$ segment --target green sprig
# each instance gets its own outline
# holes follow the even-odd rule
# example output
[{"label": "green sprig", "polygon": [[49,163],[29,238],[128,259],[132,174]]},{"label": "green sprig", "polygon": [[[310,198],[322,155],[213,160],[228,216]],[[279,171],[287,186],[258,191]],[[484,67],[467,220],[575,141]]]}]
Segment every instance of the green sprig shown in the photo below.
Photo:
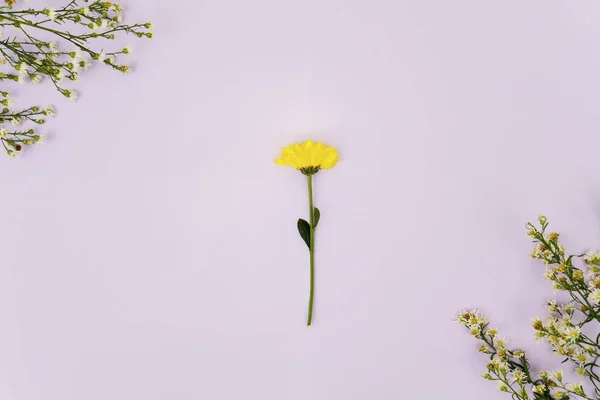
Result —
[{"label": "green sprig", "polygon": [[[152,23],[126,24],[122,23],[124,8],[115,2],[105,1],[72,0],[59,9],[41,8],[27,8],[15,10],[16,0],[4,0],[5,4],[0,7],[0,81],[11,81],[21,83],[39,83],[49,80],[59,93],[71,100],[77,100],[79,94],[67,84],[79,81],[80,74],[94,64],[100,64],[123,73],[128,73],[132,70],[128,65],[118,62],[120,58],[131,53],[130,47],[109,51],[103,50],[104,41],[113,41],[118,34],[132,35],[137,38],[153,38]],[[45,119],[36,117],[40,111],[35,106],[19,111],[10,111],[12,107],[12,100],[7,92],[2,92],[2,114],[0,114],[0,138],[8,156],[14,156],[23,146],[40,142],[33,137],[42,137],[35,134],[25,134],[21,131],[12,131],[2,123],[32,122],[36,124],[44,123]]]}]

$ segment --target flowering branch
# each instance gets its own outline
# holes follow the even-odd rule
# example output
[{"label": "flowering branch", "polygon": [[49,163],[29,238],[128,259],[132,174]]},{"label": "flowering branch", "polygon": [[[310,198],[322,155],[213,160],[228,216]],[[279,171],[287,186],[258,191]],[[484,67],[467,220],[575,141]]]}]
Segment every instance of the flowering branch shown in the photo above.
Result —
[{"label": "flowering branch", "polygon": [[[77,100],[78,91],[66,87],[66,82],[78,82],[80,72],[86,70],[95,63],[102,64],[123,73],[128,73],[132,70],[128,65],[119,63],[116,58],[132,53],[130,46],[112,51],[106,51],[96,44],[104,40],[113,40],[117,35],[122,33],[141,38],[152,38],[152,23],[122,24],[124,8],[118,4],[108,1],[71,0],[64,7],[57,9],[46,8],[40,9],[28,8],[15,11],[16,0],[4,0],[5,6],[0,5],[0,36],[4,37],[0,42],[0,82],[7,81],[38,84],[47,79],[64,96],[71,100]],[[28,120],[37,124],[44,124],[44,118],[32,119],[36,115],[53,116],[54,110],[46,107],[42,112],[36,105],[17,112],[10,112],[12,101],[10,95],[3,91],[1,103],[4,107],[0,116],[0,123],[11,122],[15,125]],[[33,138],[42,136],[20,131],[11,132],[0,124],[0,139],[9,156],[13,156],[25,145],[40,141]]]},{"label": "flowering branch", "polygon": [[538,217],[539,227],[531,223],[527,224],[528,236],[532,238],[536,246],[530,255],[534,258],[541,260],[546,267],[544,277],[552,282],[554,291],[565,291],[572,300],[564,304],[557,304],[555,300],[548,301],[548,310],[549,314],[545,320],[537,317],[532,320],[536,340],[544,340],[551,345],[552,351],[562,357],[564,361],[573,363],[578,374],[587,378],[595,393],[594,398],[586,394],[582,384],[564,384],[561,371],[550,373],[542,371],[535,380],[530,376],[529,364],[522,350],[511,351],[506,348],[504,342],[496,339],[496,331],[488,328],[488,322],[476,311],[460,312],[456,320],[469,329],[474,337],[485,343],[479,348],[482,353],[490,354],[491,361],[483,378],[500,382],[500,389],[512,394],[513,399],[600,399],[600,378],[598,369],[600,356],[600,332],[595,338],[586,333],[594,330],[584,328],[591,323],[597,332],[600,319],[600,251],[579,255],[567,254],[564,246],[559,243],[560,234],[553,232],[547,232],[548,224],[546,217]]},{"label": "flowering branch", "polygon": [[486,372],[482,375],[484,379],[498,382],[499,390],[510,394],[514,400],[567,400],[573,397],[588,400],[596,400],[587,395],[581,383],[564,383],[562,371],[541,371],[535,379],[531,371],[529,362],[524,351],[508,349],[506,345],[506,339],[499,337],[496,329],[488,328],[488,321],[476,310],[460,312],[457,317],[457,321],[469,329],[471,335],[482,342],[479,351],[490,356],[490,361],[486,366]]}]

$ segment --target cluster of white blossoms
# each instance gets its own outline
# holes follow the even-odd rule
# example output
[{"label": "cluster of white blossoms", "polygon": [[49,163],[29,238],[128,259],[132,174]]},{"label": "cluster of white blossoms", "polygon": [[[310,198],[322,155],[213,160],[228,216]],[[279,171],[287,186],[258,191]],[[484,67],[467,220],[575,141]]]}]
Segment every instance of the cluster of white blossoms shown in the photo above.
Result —
[{"label": "cluster of white blossoms", "polygon": [[[129,73],[131,68],[127,65],[117,63],[117,56],[131,53],[131,45],[111,52],[94,51],[88,44],[90,40],[98,38],[114,39],[115,33],[121,31],[141,37],[152,37],[152,24],[121,25],[123,8],[117,3],[97,1],[87,7],[76,8],[76,3],[59,10],[54,9],[30,10],[31,17],[38,17],[27,19],[25,14],[16,14],[9,18],[3,18],[0,10],[0,26],[5,27],[12,26],[21,30],[28,30],[25,39],[16,45],[8,41],[0,43],[0,47],[5,47],[4,56],[0,60],[0,64],[13,66],[14,72],[2,72],[0,79],[8,79],[21,83],[30,82],[36,84],[41,82],[47,76],[63,95],[74,101],[77,97],[76,92],[61,87],[64,81],[78,82],[80,69],[87,70],[95,60],[123,73]],[[58,42],[38,40],[29,33],[37,28],[45,30],[48,23],[64,24],[72,23],[86,28],[90,31],[76,35],[66,32],[60,32],[60,38],[65,40],[71,47],[76,46],[71,50],[61,50]],[[47,16],[48,20],[39,20],[39,15]],[[28,49],[31,53],[27,54]]]},{"label": "cluster of white blossoms", "polygon": [[[122,24],[124,9],[120,4],[110,1],[74,0],[65,0],[66,5],[61,8],[24,8],[18,11],[13,11],[16,1],[0,0],[0,82],[6,80],[21,83],[39,84],[48,81],[65,97],[73,101],[78,100],[79,94],[75,89],[65,87],[78,81],[81,73],[94,64],[103,65],[123,73],[131,73],[131,67],[120,62],[121,57],[132,53],[131,46],[117,48],[112,51],[107,50],[105,39],[112,40],[119,34],[126,34],[141,38],[153,38],[153,24],[149,23]],[[38,118],[40,111],[38,107],[33,107],[17,112],[8,112],[12,103],[12,99],[4,97],[4,111],[0,116],[0,128],[4,129],[4,136],[2,142],[7,153],[12,157],[33,139],[25,137],[29,131],[19,131],[13,134],[2,123],[3,121],[17,128],[27,121],[43,124],[44,118]]]},{"label": "cluster of white blossoms", "polygon": [[[587,395],[582,383],[564,383],[562,371],[547,372],[542,370],[534,379],[524,352],[517,350],[512,351],[506,348],[506,341],[498,339],[496,330],[487,328],[489,322],[477,311],[465,311],[458,314],[457,321],[467,327],[473,336],[483,342],[478,351],[489,355],[490,359],[483,377],[489,380],[498,381],[500,390],[511,394],[514,399],[526,400],[557,399],[571,399],[600,400],[600,333],[596,336],[600,319],[600,251],[592,251],[582,255],[567,255],[565,249],[559,242],[560,235],[555,232],[547,232],[547,217],[541,216],[537,218],[541,228],[528,223],[528,234],[533,240],[536,246],[531,254],[533,258],[541,260],[545,266],[544,276],[553,283],[553,288],[567,293],[572,300],[561,305],[553,300],[548,302],[548,316],[544,319],[537,317],[532,322],[536,340],[544,340],[565,361],[570,361],[579,375],[584,376],[589,380],[594,391],[594,396]],[[596,332],[592,337],[588,336],[590,330],[588,324],[593,324]]]},{"label": "cluster of white blossoms", "polygon": [[[591,338],[584,334],[582,328],[587,324],[600,321],[600,268],[600,251],[591,251],[582,256],[570,255],[565,255],[564,248],[558,242],[560,236],[556,233],[546,233],[548,223],[544,216],[537,217],[542,229],[538,229],[530,223],[528,233],[537,245],[537,256],[541,247],[548,248],[551,254],[544,254],[533,258],[540,258],[546,266],[544,276],[552,282],[554,289],[567,292],[573,300],[560,306],[554,301],[548,302],[549,317],[544,321],[536,317],[533,322],[536,339],[543,339],[551,345],[554,352],[575,364],[577,373],[588,377],[594,381],[598,380],[596,360],[600,354],[600,345],[597,338]],[[582,267],[577,267],[574,263],[574,259],[583,259]],[[596,389],[596,394],[600,397],[600,390]]]},{"label": "cluster of white blossoms", "polygon": [[[559,258],[565,254],[565,250],[564,246],[558,244],[559,234],[555,232],[552,232],[547,234],[539,244],[539,245],[532,250],[531,257],[533,258],[540,259],[546,266],[556,262]],[[528,236],[536,239],[540,233],[533,224],[528,224]],[[539,216],[538,220],[542,226],[544,232],[548,224],[546,216]]]},{"label": "cluster of white blossoms", "polygon": [[[38,125],[43,125],[46,121],[45,117],[51,117],[55,116],[55,111],[53,105],[42,109],[36,106],[24,110],[16,111],[12,111],[13,101],[8,92],[0,91],[0,104],[4,107],[0,111],[0,142],[9,156],[13,158],[16,154],[22,150],[23,146],[36,144],[43,141],[43,135],[36,133],[35,129],[22,129],[21,125],[28,121]],[[6,122],[10,123],[11,129],[7,128]]]},{"label": "cluster of white blossoms", "polygon": [[[465,326],[473,336],[482,342],[479,348],[480,352],[489,355],[490,360],[482,377],[487,380],[498,382],[498,390],[512,395],[513,399],[525,400],[536,399],[570,399],[574,394],[584,399],[593,400],[585,394],[583,383],[563,383],[563,372],[559,370],[551,372],[542,371],[534,378],[525,353],[521,350],[512,350],[507,347],[506,339],[499,337],[497,329],[489,328],[487,320],[477,309],[459,312],[455,320]],[[564,329],[568,338],[572,337],[571,341],[578,341],[581,332],[572,333],[571,326]]]},{"label": "cluster of white blossoms", "polygon": [[498,335],[498,331],[493,328],[489,328],[487,319],[477,310],[461,311],[456,315],[456,321],[464,326],[470,331],[471,335],[478,339],[482,342],[479,348],[479,352],[490,355],[490,360],[483,375],[484,379],[498,382],[500,391],[512,393],[516,398],[525,399],[531,398],[528,387],[532,381],[527,371],[528,367],[524,352],[520,350],[508,350],[506,340]]},{"label": "cluster of white blossoms", "polygon": [[589,291],[587,298],[590,304],[597,307],[600,303],[600,251],[591,251],[586,253],[583,257],[588,267],[587,280],[587,287]]},{"label": "cluster of white blossoms", "polygon": [[544,321],[540,318],[534,318],[532,324],[535,331],[536,340],[544,340],[552,346],[552,350],[557,354],[570,360],[576,364],[576,370],[579,375],[588,375],[586,367],[596,351],[592,342],[581,330],[582,323],[575,324],[572,322],[573,312],[568,310],[574,310],[574,303],[568,303],[563,306],[557,306],[554,302],[550,302],[549,309],[555,313],[559,312],[559,315],[551,315]]},{"label": "cluster of white blossoms", "polygon": [[[537,245],[532,252],[532,257],[541,260],[546,266],[544,277],[552,281],[554,289],[576,293],[584,312],[588,309],[600,304],[600,251],[591,251],[582,257],[571,255],[566,257],[564,246],[559,244],[559,234],[554,232],[546,234],[547,220],[541,215],[538,220],[542,223],[542,229],[538,230],[535,226],[529,224],[528,235],[533,238]],[[572,263],[575,258],[582,258],[587,266],[587,271],[577,267]]]}]

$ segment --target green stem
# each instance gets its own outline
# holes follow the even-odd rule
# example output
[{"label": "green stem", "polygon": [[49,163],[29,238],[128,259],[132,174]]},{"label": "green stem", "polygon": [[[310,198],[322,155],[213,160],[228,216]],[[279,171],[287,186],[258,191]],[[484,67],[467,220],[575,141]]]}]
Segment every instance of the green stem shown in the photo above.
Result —
[{"label": "green stem", "polygon": [[307,326],[310,326],[312,322],[313,305],[314,295],[314,241],[315,227],[314,212],[313,199],[312,178],[312,174],[307,176],[308,187],[310,222],[310,244],[309,248],[310,256],[310,290],[308,311],[308,315]]}]

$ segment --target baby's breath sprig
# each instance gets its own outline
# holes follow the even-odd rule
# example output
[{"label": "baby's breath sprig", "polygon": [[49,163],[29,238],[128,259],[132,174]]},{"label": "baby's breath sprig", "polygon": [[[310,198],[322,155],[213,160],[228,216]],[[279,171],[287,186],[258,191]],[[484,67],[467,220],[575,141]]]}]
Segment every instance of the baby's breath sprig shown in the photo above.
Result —
[{"label": "baby's breath sprig", "polygon": [[[548,316],[544,319],[535,317],[532,324],[536,340],[543,340],[550,344],[553,352],[563,358],[563,362],[572,362],[578,374],[587,378],[594,390],[595,396],[586,395],[582,384],[563,383],[562,372],[540,373],[536,381],[529,374],[529,365],[526,360],[520,364],[513,364],[514,353],[495,342],[489,332],[494,330],[487,329],[487,321],[475,311],[459,313],[458,321],[469,328],[473,336],[486,343],[479,350],[491,355],[492,359],[484,378],[501,381],[501,390],[511,393],[514,399],[600,399],[600,336],[597,325],[600,321],[600,251],[592,251],[580,255],[567,254],[565,247],[560,242],[560,233],[548,232],[548,222],[546,216],[538,216],[538,224],[527,223],[528,234],[533,240],[535,247],[531,254],[534,259],[539,259],[546,266],[544,277],[552,282],[554,290],[566,292],[572,301],[560,304],[553,300],[548,301]],[[514,370],[520,378],[520,370],[526,376],[522,379],[505,379]],[[531,387],[531,398],[520,382],[528,383]],[[583,261],[575,263],[579,259]]]},{"label": "baby's breath sprig", "polygon": [[[153,38],[152,23],[123,24],[124,8],[119,4],[109,1],[71,0],[62,8],[31,8],[15,9],[16,0],[0,0],[6,4],[0,6],[0,82],[5,81],[37,84],[47,80],[64,96],[71,100],[77,100],[79,94],[76,90],[67,87],[69,82],[77,82],[81,72],[86,70],[95,63],[104,65],[123,73],[131,73],[131,67],[118,61],[121,57],[131,53],[131,46],[109,50],[104,49],[102,42],[112,40],[121,33],[140,38]],[[2,142],[8,154],[12,156],[26,144],[36,143],[36,139],[28,139],[20,132],[11,133],[1,123],[16,120],[38,122],[44,118],[34,119],[34,107],[10,114],[6,109],[10,109],[12,104],[10,99],[11,105],[2,103],[5,109],[2,118],[0,125],[5,135]],[[11,96],[3,95],[4,101]]]},{"label": "baby's breath sprig", "polygon": [[[541,260],[546,267],[544,275],[547,279],[553,282],[553,288],[558,291],[566,291],[573,300],[578,306],[580,311],[586,315],[586,319],[590,320],[594,319],[600,321],[598,313],[600,310],[592,305],[595,301],[596,305],[600,302],[600,289],[598,289],[598,302],[591,295],[593,290],[585,280],[585,274],[583,270],[574,266],[573,260],[579,258],[586,258],[586,255],[566,255],[564,246],[559,243],[559,233],[553,232],[547,233],[548,223],[546,217],[541,216],[537,218],[542,229],[538,229],[533,223],[527,223],[528,234],[537,245],[531,253],[532,258]],[[589,270],[594,275],[600,273],[600,269],[596,266]],[[597,282],[600,288],[600,278]],[[600,263],[600,257],[597,261]]]},{"label": "baby's breath sprig", "polygon": [[[536,334],[536,339],[543,339],[551,345],[554,352],[575,364],[577,373],[587,377],[594,388],[596,395],[600,397],[600,362],[600,334],[594,337],[590,337],[584,333],[584,326],[593,324],[591,331],[598,331],[597,325],[600,321],[600,252],[594,251],[578,255],[565,255],[564,248],[558,244],[559,233],[547,233],[548,222],[544,216],[539,216],[540,229],[532,224],[528,224],[528,234],[537,246],[532,253],[532,257],[541,260],[546,266],[544,276],[553,283],[554,289],[566,292],[572,298],[572,302],[559,306],[553,301],[549,302],[548,308],[550,313],[545,322],[536,317],[533,324]],[[583,259],[585,266],[585,270],[574,266],[573,259]],[[548,254],[557,248],[563,249],[562,253]]]},{"label": "baby's breath sprig", "polygon": [[486,370],[483,376],[484,379],[498,382],[500,391],[511,393],[514,399],[530,399],[530,393],[528,391],[535,382],[532,378],[529,369],[530,367],[524,352],[520,350],[509,350],[506,346],[506,340],[500,337],[497,330],[489,327],[487,319],[480,314],[478,310],[462,311],[457,316],[456,321],[468,328],[472,336],[482,342],[479,348],[480,352],[489,355],[490,361],[486,366]]},{"label": "baby's breath sprig", "polygon": [[499,390],[510,394],[514,400],[546,400],[578,398],[589,400],[594,400],[586,394],[582,384],[564,383],[562,371],[547,372],[542,370],[534,379],[530,364],[524,351],[508,348],[506,339],[500,337],[497,330],[489,327],[488,321],[476,310],[460,312],[457,316],[456,320],[467,328],[474,337],[482,342],[479,348],[480,352],[489,355],[490,360],[486,365],[486,370],[483,375],[484,379],[497,382]]},{"label": "baby's breath sprig", "polygon": [[[20,129],[24,122],[29,121],[35,124],[40,125],[46,123],[46,118],[55,116],[54,108],[51,106],[41,110],[38,106],[34,106],[18,111],[11,111],[12,100],[7,92],[2,91],[0,94],[0,104],[3,108],[0,111],[0,140],[4,149],[10,157],[14,157],[21,150],[24,145],[31,145],[36,143],[40,143],[43,139],[42,135],[38,134],[31,128],[26,130]],[[11,130],[7,126],[13,127]]]}]

